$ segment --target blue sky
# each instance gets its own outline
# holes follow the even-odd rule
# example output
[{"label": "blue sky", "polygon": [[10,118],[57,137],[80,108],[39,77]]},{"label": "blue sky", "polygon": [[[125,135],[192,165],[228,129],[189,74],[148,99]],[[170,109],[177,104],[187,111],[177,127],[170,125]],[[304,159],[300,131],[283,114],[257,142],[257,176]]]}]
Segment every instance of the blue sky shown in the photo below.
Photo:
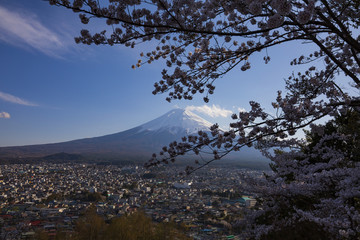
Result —
[{"label": "blue sky", "polygon": [[[73,39],[83,27],[76,14],[63,8],[52,6],[41,0],[1,0],[0,6],[0,146],[26,145],[66,141],[75,139],[105,135],[129,129],[153,119],[176,107],[184,108],[189,107],[197,114],[211,122],[218,122],[223,128],[230,120],[230,113],[243,109],[248,109],[249,100],[255,100],[271,111],[270,104],[276,97],[276,91],[284,86],[284,80],[291,72],[289,61],[300,54],[304,49],[292,44],[267,50],[272,59],[266,66],[261,59],[265,53],[260,53],[252,59],[252,68],[246,72],[235,70],[217,81],[215,93],[206,106],[200,94],[191,101],[174,101],[169,103],[165,100],[166,95],[152,95],[153,84],[161,78],[162,62],[156,63],[133,70],[131,66],[137,63],[140,53],[150,47],[152,44],[141,45],[133,49],[120,46],[87,46],[75,44]],[[94,24],[86,27],[99,30],[106,25],[98,21]]]}]

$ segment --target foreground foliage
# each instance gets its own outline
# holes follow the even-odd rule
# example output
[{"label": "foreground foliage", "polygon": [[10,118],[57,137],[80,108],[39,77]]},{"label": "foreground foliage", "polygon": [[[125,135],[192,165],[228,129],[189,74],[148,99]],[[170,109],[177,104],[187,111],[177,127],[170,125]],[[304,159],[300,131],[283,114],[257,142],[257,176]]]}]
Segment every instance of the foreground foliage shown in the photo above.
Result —
[{"label": "foreground foliage", "polygon": [[[57,232],[56,239],[79,240],[167,240],[189,240],[190,238],[185,235],[178,225],[171,223],[156,223],[154,222],[142,212],[136,212],[132,214],[123,216],[118,218],[112,219],[110,223],[106,223],[103,217],[97,214],[95,206],[90,206],[86,211],[83,216],[77,220],[74,232]],[[38,232],[36,239],[48,239],[48,235],[44,232]]]},{"label": "foreground foliage", "polygon": [[360,126],[360,114],[355,111],[350,111],[323,125],[317,125],[317,132],[307,131],[307,141],[300,150],[284,151],[276,151],[275,155],[270,157],[275,163],[271,165],[275,174],[266,178],[266,188],[262,189],[263,203],[263,208],[255,213],[253,220],[258,226],[252,229],[250,236],[256,236],[263,239],[360,239],[360,233],[360,200],[359,196],[360,186],[359,172]]}]

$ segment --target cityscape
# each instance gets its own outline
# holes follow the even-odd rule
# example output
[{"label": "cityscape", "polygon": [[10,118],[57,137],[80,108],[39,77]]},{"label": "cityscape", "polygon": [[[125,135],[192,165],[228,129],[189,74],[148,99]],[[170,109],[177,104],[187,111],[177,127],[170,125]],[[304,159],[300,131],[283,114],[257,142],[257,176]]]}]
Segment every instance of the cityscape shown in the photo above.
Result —
[{"label": "cityscape", "polygon": [[240,169],[235,169],[223,167],[209,168],[204,171],[199,171],[184,178],[174,176],[174,172],[180,172],[181,167],[173,167],[172,172],[167,169],[150,171],[140,166],[124,166],[93,164],[76,164],[72,163],[52,164],[43,164],[0,165],[0,197],[1,207],[0,211],[1,239],[33,239],[39,231],[45,232],[50,238],[55,239],[57,233],[61,231],[71,234],[77,220],[90,205],[94,205],[98,214],[106,220],[109,220],[138,211],[144,211],[154,222],[172,222],[184,225],[186,234],[193,239],[238,239],[239,231],[237,227],[244,218],[245,210],[256,206],[256,194],[247,191],[246,183],[241,180],[244,175],[254,178],[263,178],[263,171]]}]

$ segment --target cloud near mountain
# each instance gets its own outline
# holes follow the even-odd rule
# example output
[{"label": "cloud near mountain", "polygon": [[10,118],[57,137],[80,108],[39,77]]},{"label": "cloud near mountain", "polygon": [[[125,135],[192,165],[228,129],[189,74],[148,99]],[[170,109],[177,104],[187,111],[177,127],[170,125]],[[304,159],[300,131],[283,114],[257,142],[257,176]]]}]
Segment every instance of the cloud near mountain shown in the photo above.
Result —
[{"label": "cloud near mountain", "polygon": [[186,110],[190,111],[194,111],[205,114],[211,117],[226,117],[230,116],[233,112],[229,110],[219,107],[221,106],[215,105],[209,106],[204,104],[203,106],[188,106],[187,105]]}]

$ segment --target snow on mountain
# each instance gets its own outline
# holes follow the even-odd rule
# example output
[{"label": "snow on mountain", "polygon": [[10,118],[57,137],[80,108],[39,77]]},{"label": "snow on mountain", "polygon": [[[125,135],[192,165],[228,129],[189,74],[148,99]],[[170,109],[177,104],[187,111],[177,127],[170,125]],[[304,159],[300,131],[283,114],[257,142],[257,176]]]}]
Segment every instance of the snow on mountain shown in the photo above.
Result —
[{"label": "snow on mountain", "polygon": [[139,125],[140,129],[138,133],[145,131],[167,131],[175,135],[185,131],[186,134],[195,134],[200,130],[205,131],[209,131],[209,128],[213,125],[207,121],[195,114],[187,110],[179,109],[174,109],[159,117],[140,126]]}]

